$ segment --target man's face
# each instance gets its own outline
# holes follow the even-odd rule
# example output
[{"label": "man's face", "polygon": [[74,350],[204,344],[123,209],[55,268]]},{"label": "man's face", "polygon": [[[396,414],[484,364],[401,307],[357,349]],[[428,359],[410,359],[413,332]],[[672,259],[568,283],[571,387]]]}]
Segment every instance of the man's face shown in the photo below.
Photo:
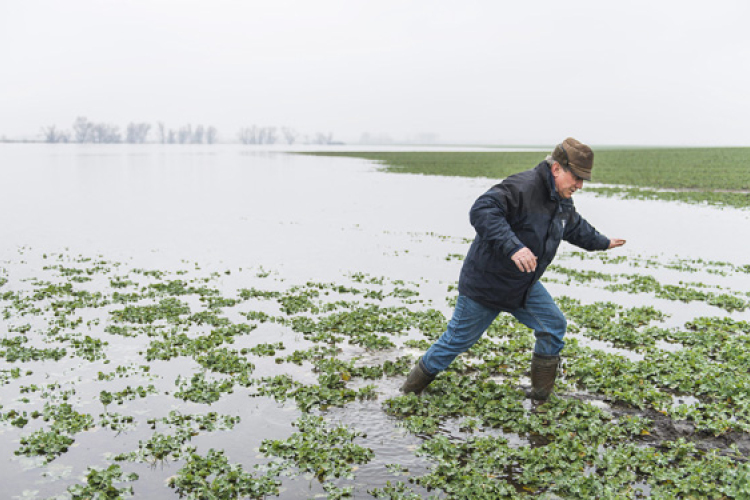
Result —
[{"label": "man's face", "polygon": [[555,186],[558,194],[565,199],[570,199],[577,190],[582,188],[584,180],[576,175],[570,170],[565,170],[559,163],[555,162],[552,167],[552,171],[555,181]]}]

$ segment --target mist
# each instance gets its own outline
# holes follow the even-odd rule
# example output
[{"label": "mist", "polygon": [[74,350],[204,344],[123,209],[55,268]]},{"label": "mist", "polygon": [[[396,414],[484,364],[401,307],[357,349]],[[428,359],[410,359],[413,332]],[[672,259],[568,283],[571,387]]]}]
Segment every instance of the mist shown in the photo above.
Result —
[{"label": "mist", "polygon": [[247,127],[284,127],[314,139],[319,134],[344,142],[410,142],[514,144],[552,144],[569,135],[597,145],[747,145],[750,134],[750,103],[746,88],[750,36],[744,24],[750,13],[747,2],[720,0],[707,7],[704,2],[631,2],[620,5],[590,1],[510,3],[473,1],[460,4],[421,1],[368,3],[339,1],[211,2],[73,0],[62,3],[49,0],[34,0],[0,5],[0,139],[42,139],[42,127],[70,128],[78,117],[118,126],[123,134],[130,123],[149,123],[153,141],[159,121],[177,129],[188,124],[216,127],[219,142],[240,142],[238,134]]}]

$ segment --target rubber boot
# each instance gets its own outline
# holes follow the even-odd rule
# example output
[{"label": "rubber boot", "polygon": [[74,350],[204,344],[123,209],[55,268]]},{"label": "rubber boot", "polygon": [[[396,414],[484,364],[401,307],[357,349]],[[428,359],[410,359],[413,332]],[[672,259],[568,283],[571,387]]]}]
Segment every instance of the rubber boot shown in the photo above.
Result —
[{"label": "rubber boot", "polygon": [[418,363],[414,367],[409,374],[401,389],[402,392],[406,394],[412,393],[418,395],[434,380],[435,375],[431,375],[425,370],[421,358]]},{"label": "rubber boot", "polygon": [[531,378],[532,388],[529,394],[529,397],[536,400],[547,400],[553,390],[557,373],[557,369],[560,361],[560,356],[552,356],[542,355],[534,353],[532,358],[531,367]]}]

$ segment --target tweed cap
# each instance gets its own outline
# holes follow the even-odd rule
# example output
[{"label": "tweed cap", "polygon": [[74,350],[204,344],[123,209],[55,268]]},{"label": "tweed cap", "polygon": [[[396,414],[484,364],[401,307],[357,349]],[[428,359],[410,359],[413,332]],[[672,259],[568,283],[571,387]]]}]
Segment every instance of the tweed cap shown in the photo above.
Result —
[{"label": "tweed cap", "polygon": [[594,154],[590,147],[573,138],[569,137],[556,146],[552,154],[553,159],[570,170],[579,177],[585,180],[591,180],[591,175],[593,164]]}]

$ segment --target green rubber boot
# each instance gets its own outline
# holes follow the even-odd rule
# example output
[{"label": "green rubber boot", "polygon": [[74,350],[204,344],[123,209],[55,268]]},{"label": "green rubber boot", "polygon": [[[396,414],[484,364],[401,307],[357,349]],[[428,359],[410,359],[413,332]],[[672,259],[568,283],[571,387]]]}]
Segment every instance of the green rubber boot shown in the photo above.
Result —
[{"label": "green rubber boot", "polygon": [[534,353],[532,358],[531,367],[531,378],[532,388],[529,394],[530,399],[541,400],[547,400],[553,390],[556,378],[558,366],[560,362],[560,356],[553,356],[541,355]]},{"label": "green rubber boot", "polygon": [[401,392],[407,394],[412,393],[418,395],[434,380],[435,376],[430,374],[425,370],[421,358],[418,363],[414,367],[409,374],[406,380],[401,388]]}]

